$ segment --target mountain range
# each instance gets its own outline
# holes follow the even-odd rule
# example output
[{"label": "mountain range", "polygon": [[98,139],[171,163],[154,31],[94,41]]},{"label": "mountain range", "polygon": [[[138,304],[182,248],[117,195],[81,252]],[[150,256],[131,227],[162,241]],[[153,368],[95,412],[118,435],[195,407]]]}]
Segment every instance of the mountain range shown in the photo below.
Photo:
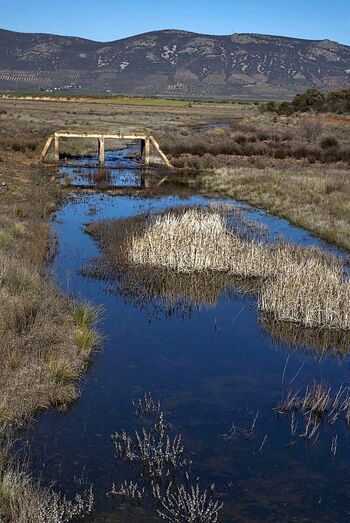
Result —
[{"label": "mountain range", "polygon": [[22,33],[0,30],[0,87],[1,91],[50,92],[101,94],[106,93],[200,98],[273,99],[287,99],[299,92],[311,87],[327,91],[350,86],[350,47],[330,40],[306,40],[288,37],[254,34],[236,34],[225,36],[204,35],[180,30],[167,30],[151,32],[110,42],[97,42],[76,37]]}]

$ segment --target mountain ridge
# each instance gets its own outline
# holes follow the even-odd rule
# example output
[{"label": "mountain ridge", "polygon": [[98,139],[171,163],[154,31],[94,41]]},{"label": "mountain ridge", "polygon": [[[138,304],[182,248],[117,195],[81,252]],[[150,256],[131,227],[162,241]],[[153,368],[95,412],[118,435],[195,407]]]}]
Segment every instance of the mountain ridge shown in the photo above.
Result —
[{"label": "mountain ridge", "polygon": [[153,31],[112,41],[100,42],[79,37],[39,33],[21,33],[0,28],[0,89],[11,91],[51,91],[98,93],[113,93],[193,97],[228,97],[262,99],[286,99],[307,88],[330,90],[350,86],[350,46],[327,39],[317,40],[307,40],[293,37],[252,33],[235,33],[231,35],[210,35],[175,29]]}]

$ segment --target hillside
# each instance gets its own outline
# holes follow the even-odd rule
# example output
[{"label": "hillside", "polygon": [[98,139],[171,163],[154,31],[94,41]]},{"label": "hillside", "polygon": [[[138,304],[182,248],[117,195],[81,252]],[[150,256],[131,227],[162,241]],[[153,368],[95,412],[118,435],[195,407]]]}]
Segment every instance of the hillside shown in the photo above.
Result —
[{"label": "hillside", "polygon": [[350,47],[328,40],[317,41],[253,34],[237,34],[226,36],[203,35],[177,30],[167,30],[148,33],[120,40],[102,43],[84,39],[43,34],[29,34],[0,30],[0,90],[81,92],[90,93],[115,93],[193,97],[226,97],[266,99],[288,98],[309,87],[329,90],[350,86]]}]

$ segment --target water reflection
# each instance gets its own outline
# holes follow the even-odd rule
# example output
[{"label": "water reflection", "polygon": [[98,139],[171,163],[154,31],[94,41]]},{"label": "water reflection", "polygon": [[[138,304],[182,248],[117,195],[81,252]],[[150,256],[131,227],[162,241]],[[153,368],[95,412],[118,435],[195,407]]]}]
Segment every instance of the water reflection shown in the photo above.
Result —
[{"label": "water reflection", "polygon": [[320,328],[321,329],[306,328],[290,322],[277,322],[267,315],[261,313],[260,318],[260,323],[263,328],[268,334],[275,345],[282,347],[304,351],[314,350],[318,357],[336,356],[340,358],[345,358],[350,350],[350,332]]}]

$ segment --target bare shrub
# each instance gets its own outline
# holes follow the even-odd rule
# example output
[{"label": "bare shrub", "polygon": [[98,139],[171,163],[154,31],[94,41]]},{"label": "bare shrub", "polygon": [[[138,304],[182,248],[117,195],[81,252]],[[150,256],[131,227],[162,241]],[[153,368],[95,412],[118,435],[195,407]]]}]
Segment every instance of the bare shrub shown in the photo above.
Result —
[{"label": "bare shrub", "polygon": [[301,132],[307,141],[314,142],[318,139],[321,134],[323,126],[321,121],[319,118],[306,116],[301,120],[300,127]]},{"label": "bare shrub", "polygon": [[174,492],[170,492],[165,496],[161,498],[161,508],[157,511],[160,517],[165,520],[172,523],[217,523],[219,512],[224,505],[218,501],[214,501],[210,496],[207,491],[201,492],[198,484],[195,486],[187,487],[181,484]]},{"label": "bare shrub", "polygon": [[333,136],[326,136],[321,139],[320,145],[322,149],[326,149],[336,147],[336,148],[339,147],[339,141]]},{"label": "bare shrub", "polygon": [[143,427],[141,432],[135,431],[135,438],[133,438],[124,431],[112,435],[112,439],[114,443],[116,457],[131,462],[139,462],[143,464],[144,470],[150,477],[166,477],[170,476],[172,472],[189,464],[189,462],[184,457],[184,448],[181,441],[181,434],[176,434],[173,438],[168,434],[163,419],[163,414],[161,413],[158,422],[149,430]]}]

